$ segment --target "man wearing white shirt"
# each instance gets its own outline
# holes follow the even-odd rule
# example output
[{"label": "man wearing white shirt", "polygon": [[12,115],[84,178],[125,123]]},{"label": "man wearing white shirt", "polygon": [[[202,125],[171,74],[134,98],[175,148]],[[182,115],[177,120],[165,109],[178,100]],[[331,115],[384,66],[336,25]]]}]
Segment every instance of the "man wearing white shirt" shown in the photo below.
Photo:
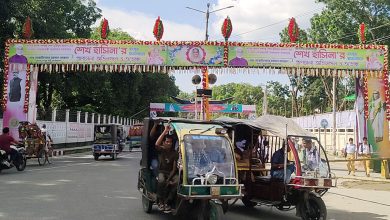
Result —
[{"label": "man wearing white shirt", "polygon": [[373,152],[372,147],[369,143],[368,145],[367,137],[364,137],[363,140],[363,144],[360,145],[359,154],[362,158],[366,159],[368,160],[364,160],[363,163],[365,169],[366,175],[368,178],[370,175],[370,160],[372,152]]},{"label": "man wearing white shirt", "polygon": [[312,141],[309,139],[305,139],[303,140],[304,154],[304,162],[308,170],[313,171],[319,166],[319,156],[317,148],[312,146]]},{"label": "man wearing white shirt", "polygon": [[349,138],[349,142],[346,146],[344,150],[345,153],[347,154],[346,159],[348,160],[347,164],[348,172],[349,170],[348,175],[352,172],[352,176],[355,176],[355,166],[354,162],[356,150],[356,146],[357,145],[353,144],[353,138]]}]

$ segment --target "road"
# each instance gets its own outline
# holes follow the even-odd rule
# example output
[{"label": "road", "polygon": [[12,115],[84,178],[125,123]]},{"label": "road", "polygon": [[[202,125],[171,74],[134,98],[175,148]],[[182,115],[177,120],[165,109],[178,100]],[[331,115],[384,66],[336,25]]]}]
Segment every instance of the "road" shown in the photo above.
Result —
[{"label": "road", "polygon": [[[155,207],[150,215],[143,212],[140,199],[141,197],[136,187],[140,157],[140,152],[125,152],[119,156],[118,160],[112,162],[109,158],[95,161],[89,153],[71,155],[53,159],[53,164],[40,167],[34,159],[29,160],[26,170],[18,173],[16,169],[10,170],[3,170],[0,176],[0,220],[98,220],[102,219],[123,220],[138,220],[149,219],[163,220],[174,219],[170,215],[159,213]],[[353,220],[390,219],[390,192],[340,187],[332,190],[323,197],[328,208],[328,219]],[[246,208],[238,201],[225,216],[225,220],[248,219],[260,219],[264,220],[277,219],[291,220],[300,218],[295,217],[295,211],[283,212],[271,207],[258,207],[251,209]]]}]

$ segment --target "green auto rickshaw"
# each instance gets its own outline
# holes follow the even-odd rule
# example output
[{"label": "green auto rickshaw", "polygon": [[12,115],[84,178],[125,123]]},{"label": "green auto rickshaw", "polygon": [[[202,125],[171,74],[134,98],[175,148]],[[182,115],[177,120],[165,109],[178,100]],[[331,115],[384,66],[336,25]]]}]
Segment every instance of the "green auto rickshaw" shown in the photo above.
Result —
[{"label": "green auto rickshaw", "polygon": [[156,138],[151,136],[152,127],[158,122],[160,131],[167,123],[172,129],[169,133],[174,136],[174,146],[179,155],[177,166],[179,180],[175,190],[174,201],[171,213],[174,215],[180,215],[186,212],[186,216],[192,216],[198,219],[223,219],[223,215],[227,210],[228,204],[228,200],[241,198],[241,189],[242,185],[238,183],[237,171],[232,144],[224,128],[220,124],[201,121],[172,118],[146,118],[144,121],[144,127],[141,146],[142,152],[141,167],[139,173],[138,188],[142,195],[143,208],[146,213],[150,213],[153,206],[157,204],[156,197],[157,184],[156,171],[152,164]]}]

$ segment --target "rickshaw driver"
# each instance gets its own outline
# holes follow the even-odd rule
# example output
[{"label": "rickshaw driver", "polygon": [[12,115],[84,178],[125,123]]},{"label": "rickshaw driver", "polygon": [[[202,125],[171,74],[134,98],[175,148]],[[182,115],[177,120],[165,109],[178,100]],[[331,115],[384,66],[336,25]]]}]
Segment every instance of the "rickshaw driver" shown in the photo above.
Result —
[{"label": "rickshaw driver", "polygon": [[[284,160],[285,154],[284,156],[285,149],[285,145],[283,141],[283,147],[276,151],[273,155],[271,159],[271,177],[274,178],[280,179],[284,179]],[[285,184],[290,182],[292,173],[295,172],[295,165],[291,162],[287,160],[286,175],[286,180]],[[289,146],[287,148],[287,152],[288,152],[292,151],[291,150]]]},{"label": "rickshaw driver", "polygon": [[158,152],[158,162],[159,160],[158,173],[157,195],[158,207],[159,209],[164,211],[169,212],[171,208],[170,209],[169,203],[172,198],[170,191],[172,187],[175,188],[174,185],[178,182],[176,172],[177,174],[177,168],[178,154],[173,147],[173,137],[168,134],[171,126],[167,125],[162,133],[157,140],[155,145]]}]

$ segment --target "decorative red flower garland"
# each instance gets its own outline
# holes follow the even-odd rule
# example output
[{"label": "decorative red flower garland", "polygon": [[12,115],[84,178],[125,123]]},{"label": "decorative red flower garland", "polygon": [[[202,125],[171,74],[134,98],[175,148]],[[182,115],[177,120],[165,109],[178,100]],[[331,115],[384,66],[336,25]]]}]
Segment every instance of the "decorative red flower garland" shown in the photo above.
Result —
[{"label": "decorative red flower garland", "polygon": [[294,17],[292,17],[289,22],[288,29],[288,33],[290,40],[291,43],[294,43],[298,40],[299,36],[299,28]]},{"label": "decorative red flower garland", "polygon": [[364,75],[363,76],[363,86],[364,84],[363,88],[364,104],[364,113],[365,119],[368,119],[369,115],[369,108],[368,104],[369,106],[368,89],[368,71],[365,71]]},{"label": "decorative red flower garland", "polygon": [[387,119],[390,120],[390,94],[388,80],[388,71],[389,73],[388,67],[389,63],[388,56],[388,47],[386,44],[384,51],[384,61],[383,76],[382,76],[385,83],[384,82],[385,92],[386,110]]},{"label": "decorative red flower garland", "polygon": [[362,22],[359,27],[358,35],[360,44],[365,44],[366,42],[366,38],[365,38],[367,30],[364,22]]},{"label": "decorative red flower garland", "polygon": [[31,65],[29,64],[27,64],[26,78],[25,87],[25,93],[24,108],[24,112],[27,113],[28,113],[29,105],[29,99],[30,83],[31,67]]},{"label": "decorative red flower garland", "polygon": [[155,22],[155,24],[153,30],[154,37],[155,37],[157,41],[160,41],[162,38],[164,31],[163,23],[161,19],[160,21],[160,17],[159,15]]},{"label": "decorative red flower garland", "polygon": [[30,39],[32,36],[33,35],[32,22],[29,16],[26,19],[25,23],[23,25],[23,37],[26,39]]},{"label": "decorative red flower garland", "polygon": [[4,68],[4,72],[3,89],[3,96],[1,105],[4,113],[6,111],[6,107],[8,99],[8,95],[7,91],[8,87],[8,83],[9,67],[9,41],[7,41],[5,45],[5,51]]},{"label": "decorative red flower garland", "polygon": [[228,41],[228,39],[231,35],[233,28],[232,23],[229,17],[229,16],[226,17],[224,21],[222,26],[221,29],[222,34],[225,39],[225,41]]},{"label": "decorative red flower garland", "polygon": [[101,23],[101,37],[102,39],[106,39],[108,36],[110,30],[109,29],[108,20],[104,18],[103,19]]}]

